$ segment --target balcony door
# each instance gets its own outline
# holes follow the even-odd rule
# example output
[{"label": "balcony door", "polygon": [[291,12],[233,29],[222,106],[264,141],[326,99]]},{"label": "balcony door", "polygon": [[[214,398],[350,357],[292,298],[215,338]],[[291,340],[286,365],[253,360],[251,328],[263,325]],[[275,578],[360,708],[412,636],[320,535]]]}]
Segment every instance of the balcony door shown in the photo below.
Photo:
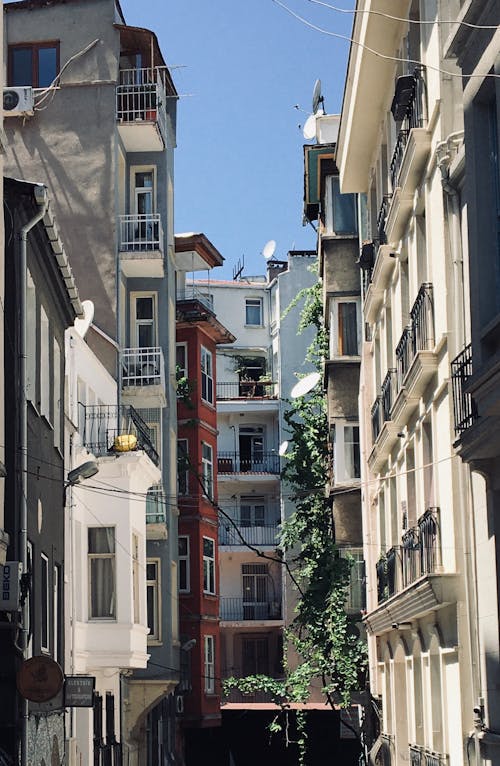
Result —
[{"label": "balcony door", "polygon": [[268,568],[266,564],[247,564],[242,566],[243,609],[243,618],[246,620],[268,619],[269,613],[268,584]]},{"label": "balcony door", "polygon": [[264,428],[260,426],[240,426],[239,432],[240,471],[264,471]]},{"label": "balcony door", "polygon": [[144,167],[140,166],[131,168],[131,179],[130,206],[131,212],[130,223],[132,230],[129,234],[129,239],[134,242],[136,249],[152,249],[154,244],[158,239],[158,222],[155,214],[156,204],[156,180],[154,167]]},{"label": "balcony door", "polygon": [[131,294],[131,344],[132,348],[127,361],[128,373],[141,378],[142,384],[153,383],[160,373],[157,346],[157,293],[140,292]]},{"label": "balcony door", "polygon": [[242,638],[242,677],[260,674],[269,675],[269,642],[267,636],[250,636]]}]

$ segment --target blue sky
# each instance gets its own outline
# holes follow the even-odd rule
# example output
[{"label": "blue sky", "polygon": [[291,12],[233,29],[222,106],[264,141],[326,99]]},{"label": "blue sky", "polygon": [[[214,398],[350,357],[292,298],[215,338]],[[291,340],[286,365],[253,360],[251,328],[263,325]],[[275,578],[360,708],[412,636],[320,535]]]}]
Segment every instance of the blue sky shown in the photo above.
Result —
[{"label": "blue sky", "polygon": [[[285,257],[289,249],[315,249],[316,240],[313,228],[302,226],[303,166],[303,143],[302,126],[310,113],[312,90],[317,77],[321,80],[326,112],[340,113],[349,46],[347,42],[313,31],[270,0],[120,0],[128,24],[147,27],[155,31],[181,97],[178,106],[177,148],[175,158],[175,232],[203,231],[226,259],[223,267],[213,272],[213,278],[232,278],[233,268],[244,255],[246,276],[265,272],[265,263],[261,253],[266,242],[273,238],[277,243],[275,257]],[[318,26],[349,36],[352,26],[352,14],[340,14],[306,0],[283,0],[288,7]],[[345,8],[353,8],[353,0],[337,0]]]}]

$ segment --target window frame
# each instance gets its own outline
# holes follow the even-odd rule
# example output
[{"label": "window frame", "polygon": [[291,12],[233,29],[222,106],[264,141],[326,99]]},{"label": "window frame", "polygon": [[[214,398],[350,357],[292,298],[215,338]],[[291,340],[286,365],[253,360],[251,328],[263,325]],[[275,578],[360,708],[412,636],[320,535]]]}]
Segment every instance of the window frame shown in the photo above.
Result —
[{"label": "window frame", "polygon": [[215,644],[215,636],[211,635],[204,635],[204,690],[205,694],[215,694],[215,653],[216,649]]},{"label": "window frame", "polygon": [[[116,526],[105,526],[87,526],[87,550],[88,572],[88,617],[89,621],[106,621],[113,622],[117,620],[117,613],[116,602],[117,590],[116,567]],[[112,560],[113,584],[114,597],[113,600],[113,614],[107,615],[95,615],[92,605],[92,562],[96,560],[103,560],[108,559]],[[96,553],[90,551],[90,531],[102,529],[111,530],[113,534],[113,551],[105,553]]]},{"label": "window frame", "polygon": [[46,419],[48,423],[51,423],[51,388],[52,372],[51,327],[49,314],[46,310],[44,305],[40,304],[40,373],[39,412]]},{"label": "window frame", "polygon": [[[8,46],[8,87],[23,87],[44,88],[49,87],[51,83],[47,85],[39,85],[40,77],[39,56],[34,54],[38,54],[40,50],[53,48],[56,53],[56,63],[54,80],[60,72],[60,40],[46,40],[48,41],[26,42],[13,43]],[[20,50],[23,49],[30,50],[32,55],[31,66],[31,82],[26,82],[14,84],[14,68],[13,55],[15,50]]]},{"label": "window frame", "polygon": [[[359,422],[351,422],[343,421],[335,423],[335,428],[333,440],[334,460],[334,485],[359,482],[361,478],[360,441],[359,426]],[[347,444],[358,445],[358,454],[357,458],[359,467],[359,476],[348,476],[346,472],[346,467],[345,452]],[[358,428],[358,441],[346,441],[345,432],[347,428]],[[357,460],[354,452],[352,457],[354,465]]]},{"label": "window frame", "polygon": [[[190,585],[190,535],[178,535],[178,589],[179,593],[190,593],[191,590]],[[181,539],[186,539],[186,554],[180,554],[179,546]],[[184,573],[185,579],[185,587],[181,587],[181,582]]]},{"label": "window frame", "polygon": [[42,652],[50,652],[50,605],[49,558],[45,553],[41,552],[40,557],[40,590],[41,594],[40,605],[40,647]]},{"label": "window frame", "polygon": [[[245,326],[250,327],[263,327],[263,301],[262,297],[254,298],[256,297],[246,297],[245,300]],[[249,308],[255,308],[258,306],[259,312],[259,322],[255,322],[249,321],[249,316],[248,312]]]},{"label": "window frame", "polygon": [[[176,342],[176,368],[179,367],[179,369],[177,372],[178,376],[188,378],[188,343],[184,341],[185,342]],[[183,361],[183,365],[179,364],[178,357],[178,353],[181,349],[184,350],[182,354],[184,358]]]},{"label": "window frame", "polygon": [[157,209],[157,169],[155,165],[133,165],[130,167],[129,182],[129,187],[130,191],[129,202],[131,214],[134,216],[139,215],[137,207],[137,192],[149,188],[136,186],[136,174],[141,173],[152,173],[152,192],[151,196],[152,202],[152,206],[151,215],[154,215]]},{"label": "window frame", "polygon": [[[358,232],[359,223],[358,220],[358,212],[356,198],[356,194],[352,193],[341,194],[339,187],[339,175],[327,175],[325,182],[325,219],[324,221],[326,233],[341,236],[355,236]],[[343,197],[352,204],[354,216],[354,223],[353,228],[336,228],[337,221],[340,219],[339,212],[339,197]]]},{"label": "window frame", "polygon": [[[203,593],[206,595],[216,595],[216,569],[215,571],[216,554],[215,539],[203,536],[202,541],[203,574]],[[210,555],[205,553],[205,541],[211,544],[212,548],[212,554]]]},{"label": "window frame", "polygon": [[[350,296],[334,297],[330,299],[329,325],[329,351],[330,359],[343,358],[356,358],[360,356],[361,342],[361,300],[359,296]],[[340,317],[339,306],[342,304],[355,304],[356,310],[356,330],[357,354],[350,354],[342,353],[341,348]]]},{"label": "window frame", "polygon": [[[155,291],[134,291],[130,293],[130,324],[131,334],[130,338],[133,343],[132,348],[144,349],[157,347],[158,339],[158,293]],[[152,298],[153,307],[151,320],[137,320],[137,300],[142,298]],[[140,346],[138,334],[140,326],[149,326],[149,323],[152,328],[153,342],[151,346]]]},{"label": "window frame", "polygon": [[[147,639],[148,644],[160,644],[162,640],[161,637],[161,600],[160,596],[161,590],[161,558],[148,558],[146,561],[146,616],[147,624],[150,629]],[[152,591],[153,597],[153,619],[151,620],[153,627],[151,628],[150,624],[149,593]],[[148,566],[154,566],[155,574],[154,579],[148,578]]]},{"label": "window frame", "polygon": [[[178,497],[185,497],[189,495],[189,468],[187,460],[185,470],[181,471],[180,461],[183,456],[179,446],[182,441],[184,444],[184,453],[187,457],[189,454],[189,441],[186,437],[177,438],[177,491]],[[183,472],[184,476],[184,487],[185,491],[181,491],[181,476]]]},{"label": "window frame", "polygon": [[[209,499],[213,499],[214,481],[214,451],[213,446],[203,441],[201,443],[202,450],[201,458],[202,468],[201,475],[204,493],[204,496]],[[210,451],[210,458],[207,458],[204,454],[205,448]]]},{"label": "window frame", "polygon": [[214,353],[201,344],[200,351],[201,386],[201,398],[203,402],[213,405],[214,403]]}]

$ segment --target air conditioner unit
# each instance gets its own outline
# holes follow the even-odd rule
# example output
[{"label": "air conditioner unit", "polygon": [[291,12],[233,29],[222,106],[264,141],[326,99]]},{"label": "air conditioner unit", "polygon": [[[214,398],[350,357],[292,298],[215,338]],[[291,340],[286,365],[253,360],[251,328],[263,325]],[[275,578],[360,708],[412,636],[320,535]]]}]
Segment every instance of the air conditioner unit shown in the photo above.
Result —
[{"label": "air conditioner unit", "polygon": [[175,698],[175,706],[176,714],[181,715],[184,713],[184,697],[181,695],[176,695]]},{"label": "air conditioner unit", "polygon": [[34,112],[34,100],[32,87],[5,87],[3,90],[3,109],[4,117],[11,116],[21,116],[32,115]]}]

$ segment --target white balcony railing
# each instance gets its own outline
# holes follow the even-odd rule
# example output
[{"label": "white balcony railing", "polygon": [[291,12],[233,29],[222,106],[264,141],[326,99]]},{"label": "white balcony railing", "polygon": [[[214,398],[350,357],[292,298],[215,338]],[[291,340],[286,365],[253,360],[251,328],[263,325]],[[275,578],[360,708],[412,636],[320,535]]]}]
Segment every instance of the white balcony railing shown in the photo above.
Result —
[{"label": "white balcony railing", "polygon": [[163,139],[166,140],[166,94],[164,82],[164,70],[160,68],[143,68],[141,69],[129,69],[120,71],[120,83],[116,89],[116,114],[118,122],[129,124],[139,124],[150,123],[157,124]]},{"label": "white balcony railing", "polygon": [[122,388],[133,387],[164,386],[165,382],[163,351],[160,347],[153,347],[151,348],[127,348],[122,350],[121,354],[122,376]]},{"label": "white balcony railing", "polygon": [[121,252],[144,253],[155,251],[163,252],[163,231],[160,214],[147,214],[123,215],[119,216],[119,249]]}]

